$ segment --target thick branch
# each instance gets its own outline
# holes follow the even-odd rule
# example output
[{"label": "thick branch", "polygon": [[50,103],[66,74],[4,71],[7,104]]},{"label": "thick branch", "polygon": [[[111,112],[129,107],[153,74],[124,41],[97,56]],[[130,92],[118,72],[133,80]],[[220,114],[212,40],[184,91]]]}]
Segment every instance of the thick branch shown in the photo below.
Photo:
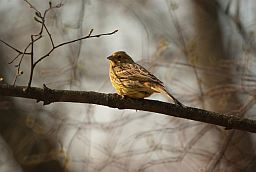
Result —
[{"label": "thick branch", "polygon": [[159,113],[162,114],[177,117],[194,120],[217,125],[225,127],[229,129],[235,129],[247,131],[256,133],[256,120],[252,120],[244,118],[240,118],[235,115],[230,115],[213,112],[191,107],[187,107],[183,108],[176,105],[155,100],[139,99],[123,98],[116,94],[109,94],[99,93],[91,91],[80,91],[58,90],[54,90],[44,87],[44,89],[33,87],[29,89],[25,86],[13,86],[4,84],[0,84],[0,96],[23,97],[23,98],[36,99],[38,102],[43,100],[44,104],[49,104],[55,102],[69,102],[84,103],[95,104],[121,109],[129,109],[140,110]]}]

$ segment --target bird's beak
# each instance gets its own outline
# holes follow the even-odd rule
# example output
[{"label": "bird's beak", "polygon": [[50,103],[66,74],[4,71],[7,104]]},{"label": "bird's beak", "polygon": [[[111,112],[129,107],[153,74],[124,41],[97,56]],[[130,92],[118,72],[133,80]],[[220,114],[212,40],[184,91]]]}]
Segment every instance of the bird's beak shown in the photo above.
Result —
[{"label": "bird's beak", "polygon": [[113,56],[111,55],[112,56],[108,56],[107,59],[109,60],[113,60]]}]

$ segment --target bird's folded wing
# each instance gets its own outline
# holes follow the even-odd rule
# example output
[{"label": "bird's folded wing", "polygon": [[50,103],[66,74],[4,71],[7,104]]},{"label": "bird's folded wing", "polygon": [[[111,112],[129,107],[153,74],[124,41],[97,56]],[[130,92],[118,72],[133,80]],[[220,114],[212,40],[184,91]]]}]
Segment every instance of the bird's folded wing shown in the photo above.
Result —
[{"label": "bird's folded wing", "polygon": [[127,79],[135,81],[146,82],[152,82],[157,83],[161,85],[163,84],[163,83],[148,71],[143,67],[137,64],[125,64],[121,66],[120,67],[119,69],[115,71],[119,79]]}]

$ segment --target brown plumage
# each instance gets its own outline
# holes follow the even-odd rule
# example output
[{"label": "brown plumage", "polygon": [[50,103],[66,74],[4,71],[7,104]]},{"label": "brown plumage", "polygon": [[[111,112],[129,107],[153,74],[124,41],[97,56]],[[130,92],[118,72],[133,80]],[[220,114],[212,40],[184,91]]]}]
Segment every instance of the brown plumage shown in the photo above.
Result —
[{"label": "brown plumage", "polygon": [[110,56],[108,58],[110,61],[110,67],[109,71],[110,79],[112,83],[113,86],[116,90],[119,95],[125,96],[133,98],[144,98],[149,96],[154,93],[160,93],[174,100],[175,104],[180,105],[178,106],[183,106],[183,104],[181,103],[173,96],[167,91],[162,82],[143,67],[133,61],[131,57],[123,51],[119,51],[115,52]]}]

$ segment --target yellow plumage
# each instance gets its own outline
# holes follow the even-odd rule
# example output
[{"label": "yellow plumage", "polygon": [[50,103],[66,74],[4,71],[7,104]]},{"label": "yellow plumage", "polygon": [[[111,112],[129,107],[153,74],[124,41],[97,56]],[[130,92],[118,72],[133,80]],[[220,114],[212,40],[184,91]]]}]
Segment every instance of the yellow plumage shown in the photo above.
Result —
[{"label": "yellow plumage", "polygon": [[181,103],[167,91],[162,82],[149,72],[143,67],[133,61],[132,58],[123,51],[117,51],[119,52],[115,52],[110,56],[108,58],[110,61],[109,74],[111,82],[113,86],[116,90],[119,95],[125,96],[133,98],[144,98],[149,96],[154,93],[160,93],[173,99],[175,103],[176,104],[182,106],[184,105]]}]

